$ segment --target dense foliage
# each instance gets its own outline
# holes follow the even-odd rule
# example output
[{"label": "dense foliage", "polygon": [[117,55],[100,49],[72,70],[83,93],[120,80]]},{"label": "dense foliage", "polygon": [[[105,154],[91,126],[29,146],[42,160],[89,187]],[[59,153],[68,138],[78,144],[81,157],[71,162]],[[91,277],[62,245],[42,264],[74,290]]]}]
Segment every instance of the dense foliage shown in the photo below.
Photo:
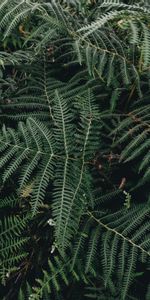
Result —
[{"label": "dense foliage", "polygon": [[110,300],[150,300],[150,221],[150,191],[149,187],[150,175],[150,23],[150,1],[92,0],[0,0],[0,136],[0,185],[1,243],[0,256],[1,300],[36,300],[43,299],[66,300],[83,299]]}]

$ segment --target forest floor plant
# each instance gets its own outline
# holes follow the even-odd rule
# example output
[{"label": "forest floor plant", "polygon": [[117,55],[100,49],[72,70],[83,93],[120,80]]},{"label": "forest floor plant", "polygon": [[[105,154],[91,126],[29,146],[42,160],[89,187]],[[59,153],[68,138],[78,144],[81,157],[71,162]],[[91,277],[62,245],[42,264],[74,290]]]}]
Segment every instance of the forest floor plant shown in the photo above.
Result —
[{"label": "forest floor plant", "polygon": [[89,0],[0,0],[0,171],[0,213],[1,217],[0,230],[0,275],[1,281],[0,294],[1,300],[82,300],[86,299],[107,300],[150,300],[150,294],[150,119],[150,1]]}]

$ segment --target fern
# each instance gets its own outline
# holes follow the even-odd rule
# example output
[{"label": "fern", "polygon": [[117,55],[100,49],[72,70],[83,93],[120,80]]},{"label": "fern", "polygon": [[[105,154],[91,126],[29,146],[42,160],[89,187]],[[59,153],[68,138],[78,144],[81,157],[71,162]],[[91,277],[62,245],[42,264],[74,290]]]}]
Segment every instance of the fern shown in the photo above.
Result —
[{"label": "fern", "polygon": [[60,283],[62,282],[66,285],[70,284],[69,283],[68,278],[67,279],[68,273],[73,279],[77,279],[78,276],[77,275],[75,270],[71,270],[70,267],[70,263],[69,261],[63,262],[61,260],[57,255],[56,257],[55,255],[53,263],[50,259],[48,262],[48,266],[49,272],[45,271],[43,271],[43,278],[41,279],[37,279],[37,282],[38,286],[33,288],[32,293],[30,296],[31,299],[41,299],[45,292],[48,291],[48,295],[50,295],[51,292],[53,288],[54,289],[58,292],[60,291]]},{"label": "fern", "polygon": [[14,196],[3,198],[5,199],[1,199],[0,204],[0,208],[8,207],[12,207],[12,208],[16,206],[19,201],[18,197],[16,195],[12,195]]},{"label": "fern", "polygon": [[118,138],[116,143],[117,145],[123,142],[124,143],[129,142],[125,146],[121,154],[121,161],[128,162],[137,159],[142,155],[142,159],[139,164],[139,172],[142,172],[144,176],[143,177],[143,181],[148,180],[149,176],[149,142],[150,144],[149,135],[149,105],[142,107],[135,110],[128,114],[126,118],[123,120],[115,130],[115,132],[119,132],[122,136]]},{"label": "fern", "polygon": [[21,234],[24,230],[26,226],[29,219],[29,217],[22,217],[22,218],[18,216],[10,216],[1,221],[1,230],[0,234],[1,238],[1,244],[0,257],[1,263],[0,274],[3,284],[5,284],[6,280],[6,278],[10,276],[11,270],[13,271],[13,268],[16,267],[16,263],[20,262],[21,260],[27,256],[27,252],[23,251],[23,247],[28,241],[28,237],[21,237]]},{"label": "fern", "polygon": [[[123,79],[127,85],[132,81],[132,76],[126,73],[128,68],[133,69],[134,62],[130,62],[128,55],[128,45],[122,39],[114,33],[109,32],[109,28],[103,29],[103,26],[111,20],[114,20],[122,17],[124,23],[129,14],[129,21],[132,29],[136,24],[135,20],[139,19],[144,13],[148,18],[148,11],[143,9],[138,6],[131,6],[127,5],[124,9],[107,12],[101,16],[101,18],[87,26],[79,26],[72,17],[68,10],[63,9],[59,3],[59,1],[54,1],[51,3],[36,4],[34,3],[19,3],[7,14],[3,18],[1,22],[3,27],[7,22],[8,24],[9,15],[16,15],[15,19],[10,24],[5,35],[8,35],[9,33],[16,25],[15,23],[23,19],[25,14],[29,13],[37,9],[37,16],[38,14],[38,10],[42,13],[43,21],[38,30],[32,33],[30,38],[39,38],[39,34],[43,36],[43,38],[37,46],[38,51],[40,51],[41,47],[45,47],[50,40],[53,45],[52,56],[52,60],[57,61],[63,58],[63,56],[66,61],[66,57],[70,58],[73,64],[76,56],[80,65],[86,63],[90,75],[95,77],[100,73],[100,77],[102,78],[102,74],[103,58],[101,62],[101,57],[105,57],[105,64],[107,63],[108,69],[107,67],[108,72],[103,75],[107,80],[107,85],[112,84],[111,78],[114,78],[113,73],[111,75],[109,70],[114,71],[117,63],[120,67]],[[148,56],[146,48],[146,44],[149,45],[148,38],[148,29],[141,20],[142,25],[141,28],[143,31],[144,38],[143,42],[144,64],[144,68],[147,66],[148,62],[146,57]],[[57,46],[57,33],[63,36],[61,45]],[[60,49],[65,48],[69,45],[68,52],[62,55]],[[49,29],[52,23],[57,25],[55,30]],[[121,4],[117,3],[115,4],[121,8]],[[98,34],[93,32],[98,29],[99,30]],[[111,40],[106,36],[111,34]],[[105,2],[107,8],[110,4]],[[137,73],[133,75],[136,79]],[[81,35],[82,31],[86,34]],[[61,31],[63,27],[65,31]],[[46,30],[48,34],[44,34]],[[97,43],[93,42],[97,39]],[[59,19],[60,23],[57,23]],[[123,43],[125,47],[122,46]],[[115,74],[116,78],[117,74]]]},{"label": "fern", "polygon": [[[92,268],[93,261],[92,263],[91,256],[94,250],[96,254],[96,249],[93,250],[96,241],[97,247],[103,243],[103,247],[101,248],[103,260],[102,263],[104,267],[104,277],[105,285],[108,285],[109,281],[112,280],[112,275],[114,274],[116,262],[118,266],[118,271],[116,275],[121,287],[121,299],[126,299],[127,294],[131,283],[133,278],[133,274],[136,267],[137,260],[142,258],[143,252],[147,257],[148,260],[150,255],[149,249],[150,249],[148,230],[149,232],[149,224],[145,218],[145,223],[146,224],[142,225],[144,219],[149,213],[149,208],[144,207],[142,210],[141,207],[132,210],[128,213],[124,214],[124,211],[118,212],[118,219],[112,220],[113,214],[99,218],[95,217],[93,213],[89,213],[90,218],[96,221],[98,225],[94,231],[94,235],[90,235],[92,240],[89,243],[89,249],[87,253],[88,269],[89,267],[89,262]],[[132,222],[129,221],[129,217],[130,213],[132,216]],[[107,231],[107,233],[100,234],[101,230]],[[119,260],[118,257],[118,253],[120,253]],[[143,241],[141,241],[141,237],[143,237]],[[81,236],[82,240],[85,238]],[[145,244],[146,248],[142,246]],[[144,242],[147,240],[147,244]],[[93,259],[95,258],[93,255]]]},{"label": "fern", "polygon": [[[30,159],[23,169],[21,173],[20,184],[20,191],[28,182],[33,172],[37,167],[37,166],[42,157],[43,158],[41,162],[43,166],[43,170],[42,175],[38,177],[38,181],[35,185],[33,192],[33,200],[32,209],[33,215],[38,207],[42,202],[44,196],[44,192],[43,185],[44,183],[45,189],[48,184],[48,179],[52,176],[52,169],[51,171],[53,165],[52,161],[53,155],[53,139],[51,135],[44,125],[30,118],[27,122],[27,128],[21,122],[19,125],[20,132],[19,132],[18,136],[14,136],[12,130],[6,131],[3,130],[3,134],[5,131],[6,136],[2,138],[1,142],[2,148],[5,144],[7,151],[7,157],[5,154],[1,161],[1,167],[7,166],[3,174],[3,180],[4,182],[9,179],[9,178],[22,164],[25,159],[30,155]],[[38,132],[40,132],[40,137],[37,136]],[[45,143],[44,150],[42,144]],[[49,172],[47,176],[47,168]],[[15,155],[12,157],[13,153]]]},{"label": "fern", "polygon": [[150,60],[149,55],[150,45],[149,32],[150,10],[148,1],[122,1],[116,0],[94,1],[73,1],[69,0],[35,1],[0,0],[0,36],[1,42],[0,63],[1,67],[0,78],[1,85],[0,90],[1,101],[0,106],[0,194],[0,212],[2,217],[1,226],[0,275],[2,286],[2,298],[23,300],[30,299],[78,300],[91,299],[140,299],[140,290],[142,290],[142,299],[146,298],[147,288],[145,278],[148,273],[150,252],[149,217],[149,182],[150,168],[149,141],[150,114],[149,95],[150,75],[149,68]]}]

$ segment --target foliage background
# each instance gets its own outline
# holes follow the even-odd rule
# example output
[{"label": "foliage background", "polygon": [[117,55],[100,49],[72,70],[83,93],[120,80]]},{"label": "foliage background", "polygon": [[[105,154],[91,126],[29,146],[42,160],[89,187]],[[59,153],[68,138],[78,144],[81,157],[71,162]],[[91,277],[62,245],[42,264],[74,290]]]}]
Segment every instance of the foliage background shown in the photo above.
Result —
[{"label": "foliage background", "polygon": [[149,1],[70,1],[34,1],[0,0],[0,67],[0,108],[1,140],[0,144],[1,192],[0,212],[1,216],[1,241],[0,260],[1,294],[4,300],[11,299],[83,299],[127,299],[146,300],[150,298],[149,285],[149,264],[150,248],[149,221],[150,135],[149,69],[150,63],[150,14]]}]

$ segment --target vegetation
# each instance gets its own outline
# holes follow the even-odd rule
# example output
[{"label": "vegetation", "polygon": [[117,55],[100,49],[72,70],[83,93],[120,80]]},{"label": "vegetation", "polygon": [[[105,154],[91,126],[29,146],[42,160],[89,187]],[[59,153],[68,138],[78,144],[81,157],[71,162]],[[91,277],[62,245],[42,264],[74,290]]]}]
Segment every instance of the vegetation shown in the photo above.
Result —
[{"label": "vegetation", "polygon": [[150,174],[150,11],[150,1],[92,0],[0,0],[0,93],[1,97],[0,106],[0,187],[1,241],[0,258],[1,300],[43,300],[47,299],[62,300],[87,299],[106,300],[150,300],[150,221],[150,192],[149,188]]}]

